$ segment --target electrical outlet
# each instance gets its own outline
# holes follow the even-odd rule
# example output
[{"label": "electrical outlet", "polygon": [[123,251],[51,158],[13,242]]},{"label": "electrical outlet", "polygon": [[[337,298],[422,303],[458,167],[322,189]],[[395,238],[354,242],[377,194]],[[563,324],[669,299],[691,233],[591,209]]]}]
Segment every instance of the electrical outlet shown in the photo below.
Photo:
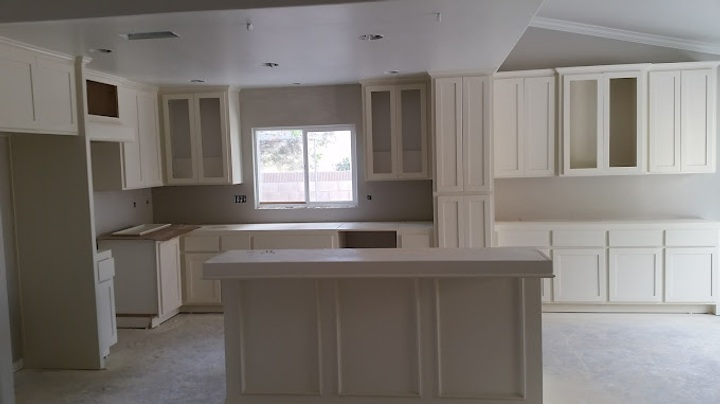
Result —
[{"label": "electrical outlet", "polygon": [[372,200],[372,195],[368,194],[367,196],[366,194],[366,199],[368,200]]},{"label": "electrical outlet", "polygon": [[234,203],[246,203],[247,201],[246,195],[234,195]]}]

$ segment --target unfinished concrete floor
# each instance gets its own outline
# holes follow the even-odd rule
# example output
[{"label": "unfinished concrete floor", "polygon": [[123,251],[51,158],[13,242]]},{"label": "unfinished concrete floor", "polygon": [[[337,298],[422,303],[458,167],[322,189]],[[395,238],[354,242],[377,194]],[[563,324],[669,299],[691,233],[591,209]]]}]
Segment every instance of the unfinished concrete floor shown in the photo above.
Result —
[{"label": "unfinished concrete floor", "polygon": [[[707,315],[651,314],[612,314],[546,313],[543,318],[545,404],[707,404],[720,403],[720,317]],[[180,315],[154,330],[120,330],[118,344],[113,347],[106,371],[47,371],[25,370],[16,373],[17,404],[91,403],[126,404],[154,403],[183,403],[220,404],[224,398],[224,365],[221,315]]]}]

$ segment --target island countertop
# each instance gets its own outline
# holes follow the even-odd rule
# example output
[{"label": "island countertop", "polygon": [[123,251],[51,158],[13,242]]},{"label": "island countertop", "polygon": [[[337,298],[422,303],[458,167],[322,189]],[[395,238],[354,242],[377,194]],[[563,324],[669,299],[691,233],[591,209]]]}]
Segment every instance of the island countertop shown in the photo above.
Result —
[{"label": "island countertop", "polygon": [[544,255],[536,250],[529,248],[508,247],[504,248],[472,249],[445,249],[423,248],[395,249],[351,249],[277,250],[234,250],[225,252],[207,261],[204,265],[203,275],[207,279],[337,278],[443,277],[510,277],[537,278],[552,277],[552,262]]}]

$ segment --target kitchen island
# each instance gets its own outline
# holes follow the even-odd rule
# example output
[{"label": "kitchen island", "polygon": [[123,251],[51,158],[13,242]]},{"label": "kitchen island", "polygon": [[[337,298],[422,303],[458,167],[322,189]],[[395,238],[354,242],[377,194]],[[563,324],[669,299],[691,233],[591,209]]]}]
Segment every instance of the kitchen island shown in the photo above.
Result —
[{"label": "kitchen island", "polygon": [[535,250],[526,248],[462,249],[420,249],[233,250],[223,253],[205,262],[203,271],[206,278],[221,280],[225,315],[227,403],[434,403],[542,403],[542,369],[540,280],[552,276],[552,265],[548,258]]}]

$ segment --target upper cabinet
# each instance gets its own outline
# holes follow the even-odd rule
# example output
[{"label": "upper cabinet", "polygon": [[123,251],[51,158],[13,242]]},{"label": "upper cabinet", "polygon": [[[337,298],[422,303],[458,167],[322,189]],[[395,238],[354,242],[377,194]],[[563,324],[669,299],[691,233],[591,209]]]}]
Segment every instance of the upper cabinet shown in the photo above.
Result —
[{"label": "upper cabinet", "polygon": [[453,77],[433,79],[435,166],[434,183],[435,193],[457,192],[490,192],[492,188],[490,157],[490,76],[477,76],[475,77]]},{"label": "upper cabinet", "polygon": [[78,135],[76,90],[75,85],[75,67],[73,59],[37,50],[5,40],[0,40],[0,102],[0,132]]},{"label": "upper cabinet", "polygon": [[494,76],[493,85],[493,140],[494,178],[517,177],[532,177],[553,176],[555,172],[555,106],[556,102],[555,91],[555,70],[539,70],[503,73],[499,73]]},{"label": "upper cabinet", "polygon": [[567,68],[557,68],[561,78],[562,104],[562,175],[592,175],[637,174],[645,171],[646,107],[646,90],[645,86],[647,65],[630,65],[626,66],[606,66]]},{"label": "upper cabinet", "polygon": [[124,116],[125,123],[136,134],[137,140],[123,142],[93,141],[91,145],[94,191],[135,189],[162,186],[161,142],[159,129],[157,89],[151,87],[137,86],[135,87],[123,87],[122,92],[126,92],[130,102]]},{"label": "upper cabinet", "polygon": [[87,137],[92,141],[123,142],[135,142],[138,138],[136,123],[137,106],[134,93],[125,79],[116,76],[85,69],[85,89],[87,102],[86,125]]},{"label": "upper cabinet", "polygon": [[366,150],[366,180],[421,179],[429,179],[427,121],[427,92],[425,83],[410,83],[406,84],[372,85],[363,86]]},{"label": "upper cabinet", "polygon": [[241,167],[238,92],[224,87],[222,91],[182,93],[163,95],[166,172],[167,185],[216,184],[241,184]]},{"label": "upper cabinet", "polygon": [[716,74],[718,63],[655,64],[649,74],[649,171],[655,173],[694,173],[715,172],[716,166],[715,146],[716,136]]}]

